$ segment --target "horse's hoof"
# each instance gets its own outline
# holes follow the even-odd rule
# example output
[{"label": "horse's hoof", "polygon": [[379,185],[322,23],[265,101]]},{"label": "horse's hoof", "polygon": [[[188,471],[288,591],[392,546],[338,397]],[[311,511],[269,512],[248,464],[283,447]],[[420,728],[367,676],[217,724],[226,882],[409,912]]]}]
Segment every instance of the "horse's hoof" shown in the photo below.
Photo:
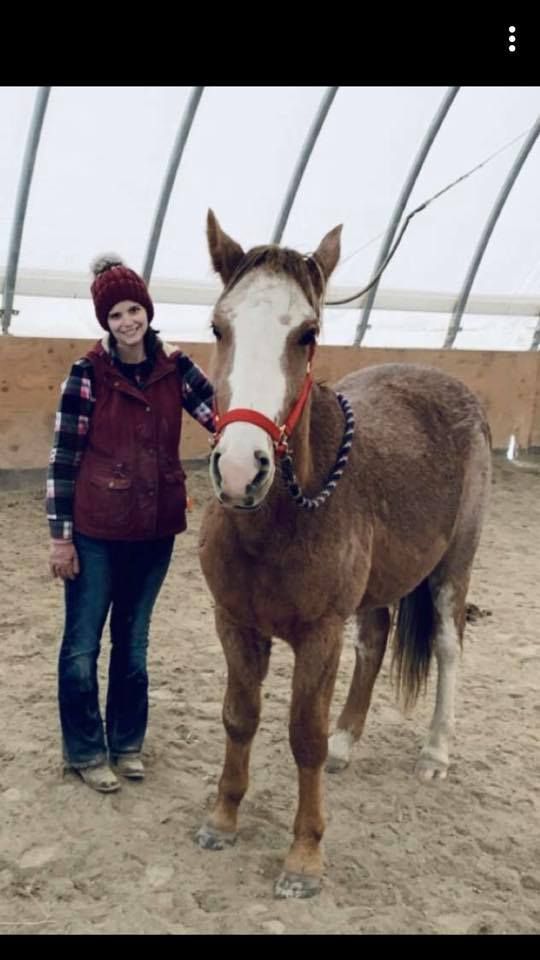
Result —
[{"label": "horse's hoof", "polygon": [[448,760],[430,751],[422,752],[417,762],[415,769],[415,776],[422,782],[426,783],[446,779],[448,771]]},{"label": "horse's hoof", "polygon": [[208,825],[203,825],[197,833],[196,838],[198,844],[201,848],[209,850],[222,850],[235,844],[236,840],[236,833],[230,833],[218,830]]},{"label": "horse's hoof", "polygon": [[287,898],[308,898],[317,895],[321,889],[321,881],[319,877],[293,873],[283,872],[275,883],[274,892],[276,898],[284,899]]},{"label": "horse's hoof", "polygon": [[325,766],[325,771],[332,774],[341,772],[346,769],[349,765],[349,760],[342,757],[336,756],[328,756]]}]

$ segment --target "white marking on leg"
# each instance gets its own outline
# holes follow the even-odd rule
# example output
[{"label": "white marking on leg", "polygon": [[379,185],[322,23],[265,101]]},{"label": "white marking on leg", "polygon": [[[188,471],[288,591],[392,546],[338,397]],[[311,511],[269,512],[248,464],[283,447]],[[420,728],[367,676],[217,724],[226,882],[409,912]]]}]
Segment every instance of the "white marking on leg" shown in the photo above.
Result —
[{"label": "white marking on leg", "polygon": [[[349,730],[339,727],[329,739],[328,752],[328,762],[327,766],[329,770],[334,771],[343,769],[349,764],[351,755],[352,747],[355,741],[353,734]],[[364,669],[365,663],[373,653],[360,638],[357,633],[353,639],[353,645],[355,649],[356,659],[356,664],[355,669]]]},{"label": "white marking on leg", "polygon": [[369,655],[368,649],[367,649],[365,644],[357,634],[353,640],[353,645],[355,649],[357,661],[359,661],[359,665],[361,668],[364,666],[365,662]]},{"label": "white marking on leg", "polygon": [[354,741],[352,734],[348,730],[342,729],[337,729],[329,739],[328,747],[329,759],[336,762],[340,766],[347,766],[350,760],[351,751]]},{"label": "white marking on leg", "polygon": [[454,620],[455,598],[453,587],[449,585],[441,590],[435,602],[435,606],[440,619],[434,640],[434,648],[437,661],[437,679],[436,702],[428,736],[420,756],[417,768],[418,776],[424,780],[446,777],[449,759],[449,743],[454,731],[455,717],[454,713],[455,693],[459,639]]}]

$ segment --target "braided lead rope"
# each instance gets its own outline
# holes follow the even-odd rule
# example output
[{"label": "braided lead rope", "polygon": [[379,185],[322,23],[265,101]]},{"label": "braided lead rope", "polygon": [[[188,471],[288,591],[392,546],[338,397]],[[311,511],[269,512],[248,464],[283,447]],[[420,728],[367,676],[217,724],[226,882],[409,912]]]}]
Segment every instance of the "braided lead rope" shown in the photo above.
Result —
[{"label": "braided lead rope", "polygon": [[322,490],[315,498],[309,498],[304,496],[295,474],[290,453],[285,454],[281,460],[282,475],[292,497],[299,506],[309,510],[317,509],[330,497],[342,475],[348,461],[355,425],[354,414],[348,400],[342,394],[338,393],[336,395],[345,417],[345,430],[343,439],[335,465]]}]

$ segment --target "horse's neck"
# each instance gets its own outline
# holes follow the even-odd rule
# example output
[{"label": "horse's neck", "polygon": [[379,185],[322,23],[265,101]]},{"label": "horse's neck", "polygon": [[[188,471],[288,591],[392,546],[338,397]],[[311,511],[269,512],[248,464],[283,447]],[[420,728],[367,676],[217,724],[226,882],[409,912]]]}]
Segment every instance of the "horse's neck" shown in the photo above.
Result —
[{"label": "horse's neck", "polygon": [[[290,440],[289,446],[295,474],[299,485],[303,488],[309,486],[313,471],[314,461],[311,446],[311,423],[312,405],[317,402],[316,386],[311,395],[306,405],[302,415]],[[281,464],[278,458],[276,465],[276,473],[281,472]],[[282,484],[284,492],[285,486]]]}]

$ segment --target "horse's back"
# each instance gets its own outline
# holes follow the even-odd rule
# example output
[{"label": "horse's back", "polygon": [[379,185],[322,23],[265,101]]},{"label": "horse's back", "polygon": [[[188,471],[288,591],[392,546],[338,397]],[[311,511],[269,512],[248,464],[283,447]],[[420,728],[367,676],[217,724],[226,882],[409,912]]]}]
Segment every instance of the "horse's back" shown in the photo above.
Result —
[{"label": "horse's back", "polygon": [[391,363],[366,368],[348,375],[334,387],[346,395],[354,409],[356,422],[351,461],[352,482],[368,497],[374,515],[393,536],[405,543],[413,530],[423,550],[438,530],[447,539],[459,513],[464,510],[477,489],[481,490],[480,499],[485,498],[489,484],[491,458],[489,426],[481,402],[464,383],[440,370],[427,366]]},{"label": "horse's back", "polygon": [[468,446],[472,438],[481,435],[486,442],[486,449],[490,448],[490,433],[486,414],[478,397],[460,380],[436,368],[417,364],[389,363],[368,367],[348,374],[333,387],[346,395],[357,415],[357,431],[368,440],[369,436],[376,437],[378,446],[383,445],[386,438],[396,452],[403,442],[410,451],[410,445],[416,443],[423,448],[452,440],[460,446],[464,443]]}]

